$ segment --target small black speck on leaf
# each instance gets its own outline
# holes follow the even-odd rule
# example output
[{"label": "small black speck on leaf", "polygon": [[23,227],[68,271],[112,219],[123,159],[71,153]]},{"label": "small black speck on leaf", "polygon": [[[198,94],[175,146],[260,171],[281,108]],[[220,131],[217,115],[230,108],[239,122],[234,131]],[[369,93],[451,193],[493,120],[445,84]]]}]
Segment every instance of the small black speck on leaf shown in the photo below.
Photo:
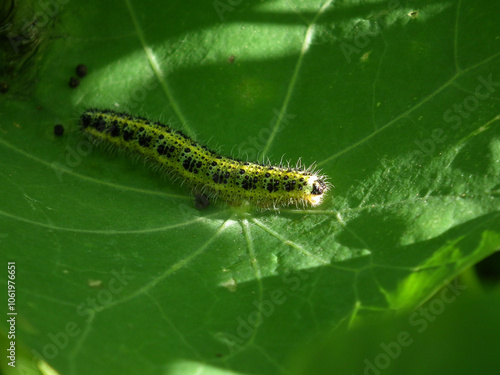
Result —
[{"label": "small black speck on leaf", "polygon": [[64,133],[64,129],[63,125],[59,124],[56,124],[54,127],[54,134],[57,136],[62,136]]},{"label": "small black speck on leaf", "polygon": [[9,89],[9,86],[7,82],[2,81],[1,83],[0,81],[0,93],[7,93]]},{"label": "small black speck on leaf", "polygon": [[77,78],[73,77],[71,77],[69,81],[69,85],[71,88],[75,88],[79,86],[80,82]]},{"label": "small black speck on leaf", "polygon": [[83,64],[78,64],[80,65],[77,65],[75,70],[78,77],[79,76],[81,78],[85,77],[87,74],[87,66]]}]

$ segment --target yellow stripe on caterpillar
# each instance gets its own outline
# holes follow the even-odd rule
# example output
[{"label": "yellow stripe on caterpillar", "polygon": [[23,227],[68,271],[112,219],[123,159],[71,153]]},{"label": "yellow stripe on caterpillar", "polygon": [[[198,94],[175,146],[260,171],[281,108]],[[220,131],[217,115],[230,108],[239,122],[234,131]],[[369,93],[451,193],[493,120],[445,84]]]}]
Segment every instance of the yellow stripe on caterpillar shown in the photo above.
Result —
[{"label": "yellow stripe on caterpillar", "polygon": [[225,157],[196,142],[181,132],[173,129],[166,125],[143,118],[108,110],[88,109],[81,116],[82,131],[96,139],[142,155],[149,161],[158,165],[165,171],[175,177],[179,177],[196,192],[221,200],[235,206],[249,203],[261,209],[276,208],[291,205],[306,207],[319,205],[330,187],[327,177],[312,169],[300,167],[292,168],[246,162]]}]

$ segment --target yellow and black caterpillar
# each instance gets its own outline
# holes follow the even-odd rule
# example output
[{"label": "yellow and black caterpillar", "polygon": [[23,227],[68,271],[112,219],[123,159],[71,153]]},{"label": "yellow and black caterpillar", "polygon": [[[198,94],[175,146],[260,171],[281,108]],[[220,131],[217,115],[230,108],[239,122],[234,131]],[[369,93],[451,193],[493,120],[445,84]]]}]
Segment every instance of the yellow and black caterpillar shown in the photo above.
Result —
[{"label": "yellow and black caterpillar", "polygon": [[175,177],[179,177],[198,194],[203,194],[214,199],[220,199],[231,205],[240,205],[248,203],[263,209],[293,205],[305,207],[319,205],[330,186],[325,176],[306,168],[291,168],[246,162],[225,157],[192,140],[181,132],[173,129],[166,125],[143,118],[108,110],[88,109],[81,116],[82,130],[97,140],[106,142],[141,155]]}]

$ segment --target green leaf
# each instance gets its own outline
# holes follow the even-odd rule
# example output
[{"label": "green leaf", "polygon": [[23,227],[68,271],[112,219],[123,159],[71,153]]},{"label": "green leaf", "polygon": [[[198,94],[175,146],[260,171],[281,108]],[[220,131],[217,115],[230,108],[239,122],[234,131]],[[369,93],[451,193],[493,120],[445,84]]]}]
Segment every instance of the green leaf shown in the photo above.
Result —
[{"label": "green leaf", "polygon": [[[366,324],[349,331],[338,332],[324,340],[317,340],[306,349],[295,354],[292,374],[330,374],[333,367],[338,374],[367,374],[371,375],[388,374],[436,374],[449,373],[472,374],[495,374],[500,362],[498,357],[490,348],[500,333],[500,324],[498,320],[500,301],[498,290],[487,296],[474,295],[466,285],[459,282],[453,282],[438,293],[430,300],[410,314],[398,318],[378,321],[376,325]],[[477,312],[482,312],[479,320]]]},{"label": "green leaf", "polygon": [[[486,1],[433,2],[427,1],[204,1],[164,2],[59,0],[36,5],[30,18],[18,2],[19,14],[12,17],[14,29],[34,36],[17,55],[3,42],[5,72],[1,78],[11,89],[1,96],[0,126],[1,184],[0,208],[2,261],[16,261],[17,339],[31,349],[34,362],[41,359],[63,374],[166,373],[287,373],[289,360],[309,338],[333,331],[344,322],[351,326],[369,316],[412,310],[451,279],[500,248],[500,39],[498,35],[498,3]],[[124,154],[93,148],[79,133],[78,116],[88,107],[119,110],[166,122],[224,154],[253,160],[283,160],[319,166],[335,187],[320,208],[260,212],[213,204],[203,212],[194,208],[192,195],[181,186]],[[77,64],[86,64],[88,73],[73,90],[67,85]],[[54,136],[55,124],[64,124],[64,136]],[[7,284],[6,271],[0,277]]]}]

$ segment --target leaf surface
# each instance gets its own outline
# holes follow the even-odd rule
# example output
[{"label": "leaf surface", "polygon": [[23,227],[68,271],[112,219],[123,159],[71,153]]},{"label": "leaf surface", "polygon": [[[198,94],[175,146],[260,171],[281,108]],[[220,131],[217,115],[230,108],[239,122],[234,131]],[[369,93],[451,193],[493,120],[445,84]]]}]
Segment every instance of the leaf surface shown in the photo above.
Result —
[{"label": "leaf surface", "polygon": [[[17,261],[19,337],[38,356],[63,374],[157,373],[286,373],[289,358],[309,338],[378,313],[407,311],[419,305],[451,279],[500,247],[500,175],[500,40],[495,16],[500,9],[495,2],[364,1],[248,2],[201,2],[73,1],[59,6],[57,15],[42,28],[45,48],[36,55],[37,80],[26,84],[21,77],[11,81],[11,91],[2,96],[0,147],[2,169],[0,207],[2,259]],[[78,116],[87,107],[119,110],[165,122],[224,154],[256,160],[287,160],[320,167],[335,187],[321,206],[313,209],[286,208],[279,212],[244,210],[213,203],[206,211],[195,210],[192,196],[177,182],[171,182],[152,168],[125,155],[92,147],[79,133]],[[85,63],[90,71],[75,90],[66,85],[79,63]],[[56,123],[66,126],[62,138],[52,134]]]}]

